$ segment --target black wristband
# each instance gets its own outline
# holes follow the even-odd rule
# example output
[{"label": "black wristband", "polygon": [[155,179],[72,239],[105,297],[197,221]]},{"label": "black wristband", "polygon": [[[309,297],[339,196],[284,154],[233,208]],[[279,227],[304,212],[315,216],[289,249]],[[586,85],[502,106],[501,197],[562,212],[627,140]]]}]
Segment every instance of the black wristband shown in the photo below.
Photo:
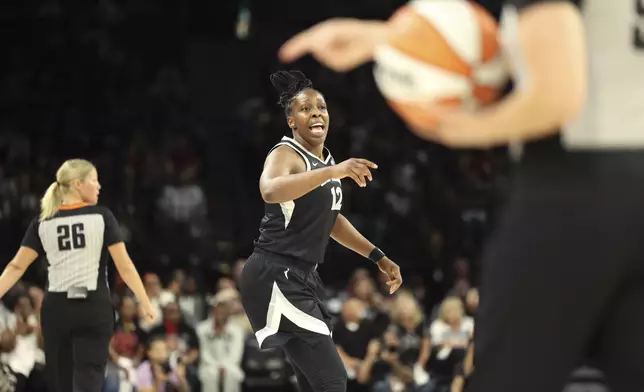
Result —
[{"label": "black wristband", "polygon": [[368,257],[372,262],[376,263],[385,257],[385,253],[377,247],[375,247],[371,252]]}]

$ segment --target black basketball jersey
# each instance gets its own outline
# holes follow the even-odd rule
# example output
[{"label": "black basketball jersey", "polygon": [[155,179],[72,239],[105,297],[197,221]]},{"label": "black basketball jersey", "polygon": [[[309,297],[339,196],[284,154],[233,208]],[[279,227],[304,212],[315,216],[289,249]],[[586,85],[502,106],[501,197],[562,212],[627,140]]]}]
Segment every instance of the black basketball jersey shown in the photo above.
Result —
[{"label": "black basketball jersey", "polygon": [[[277,204],[265,204],[265,215],[260,224],[260,234],[255,243],[256,248],[275,254],[294,258],[308,263],[319,264],[323,262],[331,231],[342,206],[342,185],[340,179],[331,179],[298,199]],[[336,164],[329,151],[325,148],[326,157],[323,161],[311,153],[295,140],[288,137],[284,137],[271,151],[282,145],[290,147],[300,155],[305,162],[307,171],[320,169]]]},{"label": "black basketball jersey", "polygon": [[66,292],[72,287],[84,287],[90,291],[109,292],[107,278],[108,247],[123,240],[117,221],[109,209],[101,206],[92,206],[85,204],[62,206],[54,216],[43,221],[34,220],[30,225],[21,244],[34,250],[41,256],[45,257],[48,264],[48,273],[47,292]]}]

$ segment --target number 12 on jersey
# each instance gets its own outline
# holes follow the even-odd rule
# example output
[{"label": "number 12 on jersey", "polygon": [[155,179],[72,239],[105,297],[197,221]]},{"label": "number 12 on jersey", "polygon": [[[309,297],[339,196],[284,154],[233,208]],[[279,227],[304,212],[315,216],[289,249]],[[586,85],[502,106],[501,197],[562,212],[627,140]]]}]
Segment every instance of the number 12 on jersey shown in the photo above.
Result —
[{"label": "number 12 on jersey", "polygon": [[342,207],[342,202],[343,198],[342,187],[338,186],[336,187],[331,188],[332,198],[333,196],[331,210],[335,210],[340,211]]}]

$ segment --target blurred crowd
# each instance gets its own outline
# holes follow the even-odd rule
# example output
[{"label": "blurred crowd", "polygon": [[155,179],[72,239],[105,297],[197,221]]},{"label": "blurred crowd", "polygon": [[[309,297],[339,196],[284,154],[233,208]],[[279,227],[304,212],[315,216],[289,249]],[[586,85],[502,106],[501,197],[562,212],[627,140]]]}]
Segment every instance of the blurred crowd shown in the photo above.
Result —
[{"label": "blurred crowd", "polygon": [[[222,277],[207,291],[198,291],[196,277],[180,269],[173,271],[164,282],[153,272],[143,275],[145,289],[162,317],[153,324],[145,323],[133,294],[119,279],[113,288],[113,300],[116,311],[116,329],[110,345],[110,355],[104,392],[135,391],[227,392],[250,391],[297,391],[291,366],[280,349],[260,350],[241,305],[236,285],[246,260],[240,259],[233,263],[230,276]],[[374,269],[358,269],[352,274],[344,287],[338,290],[328,289],[327,305],[335,317],[333,337],[350,379],[348,391],[399,392],[462,391],[462,385],[453,380],[463,376],[460,370],[474,330],[473,316],[478,305],[478,291],[471,287],[462,297],[456,294],[448,296],[433,309],[424,309],[418,299],[423,297],[423,288],[405,289],[393,296],[387,295],[384,274],[374,274]],[[4,298],[0,313],[1,326],[0,346],[3,362],[0,382],[19,374],[26,391],[47,392],[43,379],[45,362],[38,314],[44,292],[36,286],[21,282]]]},{"label": "blurred crowd", "polygon": [[[274,56],[277,48],[289,34],[331,15],[387,18],[404,0],[332,1],[317,3],[315,13],[293,0],[229,0],[211,1],[107,0],[73,3],[57,0],[3,1],[0,13],[7,34],[0,35],[5,60],[0,65],[0,238],[0,257],[8,262],[18,247],[29,221],[37,216],[39,199],[62,161],[76,156],[92,160],[97,166],[102,187],[100,203],[109,207],[119,220],[131,254],[163,319],[155,326],[139,322],[138,306],[110,267],[110,280],[117,312],[117,330],[112,341],[105,391],[192,391],[217,392],[288,390],[295,384],[290,367],[280,350],[259,351],[240,305],[235,283],[252,246],[264,208],[257,186],[265,154],[289,130],[267,76],[281,67]],[[297,65],[326,96],[332,121],[327,145],[337,161],[362,155],[380,165],[373,181],[365,190],[345,183],[343,212],[357,228],[401,266],[406,285],[398,295],[386,296],[381,277],[370,263],[335,244],[330,244],[325,264],[318,269],[328,289],[328,305],[337,317],[334,338],[351,379],[350,391],[404,392],[460,391],[472,364],[464,361],[473,330],[478,297],[477,284],[481,246],[494,224],[495,209],[507,187],[508,161],[505,151],[452,151],[414,138],[386,105],[374,85],[370,66],[340,76],[306,59]],[[46,273],[44,262],[34,263],[20,284],[4,299],[0,314],[0,391],[7,378],[18,376],[26,391],[45,391],[38,317]],[[483,1],[496,14],[498,0]]]},{"label": "blurred crowd", "polygon": [[[163,281],[156,273],[148,272],[142,277],[146,290],[162,317],[153,324],[146,323],[135,299],[122,281],[117,279],[113,288],[113,300],[116,313],[116,327],[111,343],[104,392],[165,391],[185,392],[298,391],[291,365],[280,349],[260,350],[241,305],[236,285],[246,260],[238,259],[232,265],[230,276],[220,277],[209,290],[198,290],[196,277],[183,270],[175,270]],[[387,295],[386,277],[373,269],[360,268],[353,273],[342,288],[327,290],[327,305],[334,317],[333,338],[349,377],[347,392],[463,392],[469,376],[475,371],[472,358],[472,343],[480,292],[474,286],[461,293],[457,287],[430,310],[422,305],[425,294],[423,286],[403,288],[394,295]],[[39,311],[43,296],[42,289],[21,281],[4,299],[0,312],[0,388],[18,378],[23,391],[46,392]],[[591,369],[581,368],[566,392],[606,391],[598,382],[602,377]]]}]

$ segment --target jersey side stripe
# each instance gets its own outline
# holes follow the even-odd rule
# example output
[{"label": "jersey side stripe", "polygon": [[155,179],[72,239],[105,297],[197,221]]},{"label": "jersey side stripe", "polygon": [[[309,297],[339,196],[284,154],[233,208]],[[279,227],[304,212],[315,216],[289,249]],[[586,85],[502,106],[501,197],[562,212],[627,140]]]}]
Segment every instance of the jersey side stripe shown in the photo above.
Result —
[{"label": "jersey side stripe", "polygon": [[284,228],[286,229],[288,226],[291,220],[295,207],[295,202],[293,201],[287,201],[280,203],[280,205],[281,209],[284,216]]}]

